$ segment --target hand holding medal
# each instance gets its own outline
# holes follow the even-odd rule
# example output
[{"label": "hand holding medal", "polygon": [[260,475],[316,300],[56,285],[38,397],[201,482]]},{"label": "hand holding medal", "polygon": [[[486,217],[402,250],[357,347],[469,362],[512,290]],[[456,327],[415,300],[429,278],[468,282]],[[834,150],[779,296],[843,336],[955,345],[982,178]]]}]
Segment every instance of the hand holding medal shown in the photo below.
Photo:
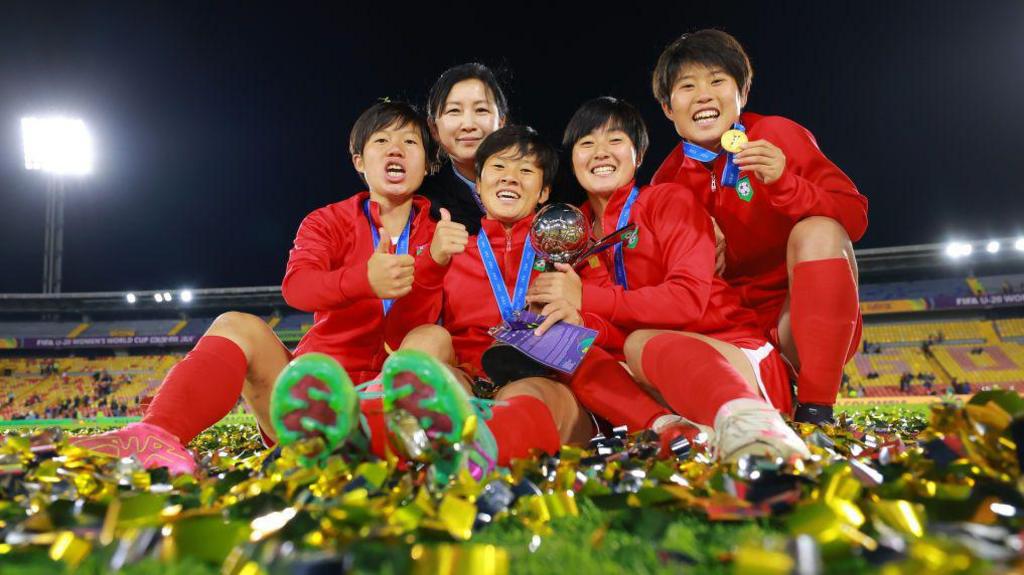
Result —
[{"label": "hand holding medal", "polygon": [[748,142],[745,133],[742,139],[729,138],[729,144],[735,146],[739,151],[735,152],[726,145],[727,137],[734,132],[742,134],[736,130],[729,130],[722,137],[723,148],[734,153],[734,162],[741,171],[753,172],[760,181],[766,184],[773,184],[781,178],[786,165],[786,158],[782,150],[767,140],[754,140]]}]

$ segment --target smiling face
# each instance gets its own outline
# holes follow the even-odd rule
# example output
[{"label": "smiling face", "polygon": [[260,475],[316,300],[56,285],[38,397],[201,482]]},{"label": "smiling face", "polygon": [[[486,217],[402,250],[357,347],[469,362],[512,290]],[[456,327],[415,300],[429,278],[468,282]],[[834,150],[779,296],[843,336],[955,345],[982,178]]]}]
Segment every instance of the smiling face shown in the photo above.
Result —
[{"label": "smiling face", "polygon": [[352,155],[355,169],[363,175],[372,197],[381,198],[403,199],[412,194],[419,188],[426,173],[426,156],[421,134],[417,126],[412,121],[400,126],[397,122],[371,134],[364,146],[361,154]]},{"label": "smiling face", "polygon": [[638,163],[637,151],[630,137],[622,130],[607,125],[581,138],[573,145],[572,154],[573,170],[581,186],[590,194],[607,195],[624,186],[633,180]]},{"label": "smiling face", "polygon": [[501,127],[504,123],[493,95],[483,82],[477,79],[468,79],[457,83],[453,86],[440,110],[435,110],[436,117],[432,122],[432,129],[438,142],[455,163],[472,166],[476,151],[483,139]]},{"label": "smiling face", "polygon": [[737,122],[741,111],[747,100],[747,93],[738,87],[735,80],[721,68],[705,66],[701,64],[689,64],[681,68],[671,90],[669,104],[662,104],[663,112],[673,123],[678,134],[686,140],[711,150],[720,149],[720,136]]},{"label": "smiling face", "polygon": [[544,172],[533,154],[522,156],[516,148],[509,148],[492,155],[484,163],[477,184],[479,193],[486,210],[488,218],[500,221],[509,226],[533,213],[538,204],[547,200],[549,189],[543,185]]}]

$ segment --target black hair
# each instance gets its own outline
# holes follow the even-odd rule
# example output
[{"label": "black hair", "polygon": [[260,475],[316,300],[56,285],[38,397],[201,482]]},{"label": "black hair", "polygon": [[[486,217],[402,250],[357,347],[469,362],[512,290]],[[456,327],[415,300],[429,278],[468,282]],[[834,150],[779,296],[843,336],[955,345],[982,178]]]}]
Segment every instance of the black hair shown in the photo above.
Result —
[{"label": "black hair", "polygon": [[427,159],[432,157],[433,143],[426,120],[422,114],[413,106],[404,102],[392,101],[385,99],[374,104],[359,116],[352,128],[349,139],[349,151],[351,155],[361,154],[367,142],[372,134],[397,123],[400,128],[412,123],[419,131]]},{"label": "black hair", "polygon": [[472,79],[479,80],[490,91],[498,110],[498,114],[501,119],[507,118],[508,112],[508,106],[506,98],[494,74],[488,67],[481,63],[471,62],[455,66],[443,72],[430,89],[427,102],[427,113],[429,118],[433,120],[439,115],[453,87],[460,82]]},{"label": "black hair", "polygon": [[603,96],[587,101],[578,108],[568,123],[563,136],[562,147],[569,152],[577,142],[591,133],[602,128],[621,130],[628,135],[637,151],[638,160],[643,158],[649,145],[649,138],[646,125],[638,110],[626,101],[608,96]]},{"label": "black hair", "polygon": [[534,156],[537,163],[543,172],[543,187],[550,189],[554,181],[558,168],[558,156],[556,150],[541,137],[537,131],[530,127],[517,125],[508,125],[497,130],[485,138],[478,148],[475,155],[475,172],[478,180],[481,176],[484,164],[492,156],[509,149],[515,149],[519,157]]},{"label": "black hair", "polygon": [[733,78],[742,94],[749,90],[753,72],[748,56],[736,38],[724,31],[712,29],[705,29],[700,31],[684,34],[667,46],[660,55],[652,76],[652,87],[655,98],[663,105],[670,105],[671,93],[681,69],[686,65],[695,63],[708,67],[720,67]]}]

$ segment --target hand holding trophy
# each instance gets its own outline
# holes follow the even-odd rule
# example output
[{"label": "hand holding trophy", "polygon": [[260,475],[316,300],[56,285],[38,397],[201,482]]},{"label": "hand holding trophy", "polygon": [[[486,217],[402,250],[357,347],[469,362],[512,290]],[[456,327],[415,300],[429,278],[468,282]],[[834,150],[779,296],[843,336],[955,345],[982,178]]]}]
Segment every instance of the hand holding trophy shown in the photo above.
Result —
[{"label": "hand holding trophy", "polygon": [[[533,310],[517,310],[518,321],[491,330],[499,338],[518,341],[516,345],[499,340],[483,354],[482,365],[497,389],[509,382],[528,377],[549,377],[554,368],[569,373],[573,372],[585,353],[594,332],[579,326],[566,326],[559,335],[548,331],[537,337],[533,332],[545,319],[536,312],[543,308],[542,303]],[[624,227],[593,244],[590,239],[591,228],[584,214],[577,208],[568,204],[551,204],[543,208],[535,217],[530,234],[530,241],[539,259],[545,262],[543,270],[556,272],[555,264],[567,264],[578,270],[592,256],[620,242],[635,229],[634,223]],[[553,342],[566,337],[577,339],[581,344],[573,347],[576,355],[563,366],[542,363],[535,358],[556,346]],[[524,353],[525,346],[529,346],[530,354]],[[550,341],[551,345],[543,344]]]}]

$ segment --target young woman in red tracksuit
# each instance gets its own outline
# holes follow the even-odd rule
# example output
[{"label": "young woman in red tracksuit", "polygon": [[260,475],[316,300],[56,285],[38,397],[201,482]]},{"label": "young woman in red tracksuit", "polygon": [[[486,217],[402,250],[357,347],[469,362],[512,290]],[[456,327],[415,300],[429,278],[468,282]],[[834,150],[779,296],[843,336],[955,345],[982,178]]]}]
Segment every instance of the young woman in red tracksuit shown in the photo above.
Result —
[{"label": "young woman in red tracksuit", "polygon": [[[343,201],[313,211],[299,226],[281,290],[290,306],[314,313],[314,324],[292,352],[285,347],[264,320],[252,315],[232,311],[218,317],[190,353],[170,370],[141,421],[119,430],[78,440],[79,446],[121,457],[137,455],[147,467],[168,466],[173,473],[194,473],[196,463],[183,445],[227,414],[242,395],[252,410],[268,444],[276,439],[269,415],[270,394],[277,377],[293,358],[313,351],[329,354],[344,366],[356,384],[376,377],[385,358],[384,341],[386,313],[392,301],[411,291],[416,254],[432,242],[435,225],[429,220],[427,199],[414,195],[427,170],[429,134],[425,119],[409,105],[385,101],[369,108],[355,123],[348,142],[354,165],[369,189]],[[368,416],[376,448],[382,451],[385,435],[378,402],[364,402],[363,412]]]},{"label": "young woman in red tracksuit", "polygon": [[[487,138],[477,152],[478,189],[486,210],[478,236],[463,246],[453,246],[451,254],[432,262],[436,270],[425,273],[417,272],[412,293],[397,303],[394,312],[402,324],[414,323],[409,317],[431,322],[441,314],[441,325],[425,325],[406,335],[389,331],[389,344],[425,351],[449,364],[468,391],[474,378],[487,376],[481,365],[481,357],[494,340],[487,330],[501,323],[503,315],[484,261],[491,258],[500,274],[501,286],[514,301],[517,290],[525,294],[525,283],[537,275],[528,238],[537,204],[546,200],[557,168],[557,154],[531,129],[520,126],[506,126]],[[498,463],[505,464],[512,458],[525,456],[532,448],[554,453],[562,443],[583,443],[591,438],[593,431],[589,417],[579,406],[569,387],[547,377],[530,377],[511,382],[498,390],[492,418],[486,423],[496,438],[499,451]],[[594,345],[571,380],[589,380],[608,389],[605,399],[613,402],[616,396],[644,395],[648,401],[643,409],[625,413],[614,422],[636,429],[651,428],[660,417],[662,427],[679,419],[642,392],[615,359]],[[541,311],[553,321],[561,320],[582,324],[584,319],[574,310],[555,302]]]},{"label": "young woman in red tracksuit", "polygon": [[[606,320],[605,329],[632,332],[626,340],[625,356],[636,378],[654,387],[675,412],[704,428],[713,428],[718,456],[729,460],[748,453],[808,456],[807,448],[778,414],[791,410],[791,394],[782,359],[759,331],[754,313],[742,305],[737,293],[714,273],[715,244],[710,216],[694,199],[671,184],[637,187],[633,177],[647,147],[647,131],[639,114],[631,105],[613,98],[598,98],[582,105],[568,124],[562,146],[572,149],[573,171],[590,199],[583,207],[598,237],[631,223],[637,225],[636,233],[614,249],[599,254],[580,277],[567,265],[537,278],[526,300],[535,303],[568,301],[570,306]],[[576,391],[585,406],[604,391],[599,386]]]},{"label": "young woman in red tracksuit", "polygon": [[[757,311],[759,325],[798,371],[796,420],[817,423],[830,421],[844,366],[859,346],[861,322],[857,291],[857,267],[851,242],[862,238],[867,226],[867,199],[860,194],[850,179],[821,152],[811,132],[786,118],[742,112],[750,90],[752,71],[747,56],[735,38],[719,30],[704,30],[680,36],[662,52],[653,75],[653,92],[684,142],[664,160],[651,183],[680,183],[715,219],[720,251],[717,264],[725,279],[739,291],[745,305]],[[745,130],[746,143],[737,143],[738,154],[722,153],[722,138],[728,130]]]}]

